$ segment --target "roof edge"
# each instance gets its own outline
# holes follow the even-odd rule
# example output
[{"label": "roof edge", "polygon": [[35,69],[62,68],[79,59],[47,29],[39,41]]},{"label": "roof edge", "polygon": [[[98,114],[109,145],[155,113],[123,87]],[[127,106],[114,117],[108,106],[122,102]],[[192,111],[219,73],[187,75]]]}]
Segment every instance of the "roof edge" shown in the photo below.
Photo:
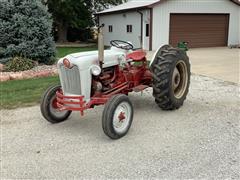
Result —
[{"label": "roof edge", "polygon": [[132,8],[121,10],[116,11],[104,12],[101,13],[101,11],[94,14],[97,15],[101,15],[112,14],[116,13],[129,11],[140,10],[152,8],[156,5],[162,2],[162,1],[166,1],[164,0],[160,0],[157,2],[155,2],[151,4],[144,6]]},{"label": "roof edge", "polygon": [[142,6],[142,7],[135,8],[131,8],[122,10],[107,12],[100,13],[96,13],[93,15],[99,16],[104,15],[115,14],[127,12],[137,11],[141,10],[150,9],[153,7],[146,6]]},{"label": "roof edge", "polygon": [[[146,6],[136,7],[138,8],[132,8],[121,10],[116,11],[104,12],[101,13],[101,11],[94,14],[95,15],[97,16],[102,15],[114,14],[119,13],[131,11],[142,10],[146,9],[150,9],[157,5],[166,1],[168,0],[159,0],[159,1]],[[228,0],[235,4],[239,6],[240,6],[240,0]]]},{"label": "roof edge", "polygon": [[240,6],[240,1],[238,0],[229,0],[231,1],[239,6]]}]

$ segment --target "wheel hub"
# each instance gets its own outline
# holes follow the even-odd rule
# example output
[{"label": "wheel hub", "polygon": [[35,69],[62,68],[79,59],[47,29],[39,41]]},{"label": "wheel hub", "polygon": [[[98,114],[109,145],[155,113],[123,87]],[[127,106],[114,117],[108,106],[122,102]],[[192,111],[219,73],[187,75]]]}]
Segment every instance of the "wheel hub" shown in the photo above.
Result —
[{"label": "wheel hub", "polygon": [[173,73],[172,80],[172,84],[174,96],[179,99],[181,99],[186,91],[188,82],[188,75],[187,66],[185,62],[183,61],[179,61],[176,65],[176,66]]},{"label": "wheel hub", "polygon": [[118,117],[119,118],[119,122],[122,122],[126,119],[125,114],[124,112],[121,112]]},{"label": "wheel hub", "polygon": [[173,86],[175,91],[176,89],[179,85],[180,84],[181,76],[179,70],[176,68],[175,68],[173,76]]},{"label": "wheel hub", "polygon": [[58,102],[56,96],[54,96],[50,101],[50,109],[49,107],[50,112],[56,116],[57,117],[61,117],[65,115],[67,111],[61,111],[60,106],[59,108]]},{"label": "wheel hub", "polygon": [[52,107],[55,109],[59,109],[58,103],[56,98],[54,98],[52,102]]},{"label": "wheel hub", "polygon": [[116,108],[113,119],[113,126],[116,132],[120,133],[125,132],[128,126],[130,120],[131,110],[131,109],[128,103],[124,102],[122,103]]}]

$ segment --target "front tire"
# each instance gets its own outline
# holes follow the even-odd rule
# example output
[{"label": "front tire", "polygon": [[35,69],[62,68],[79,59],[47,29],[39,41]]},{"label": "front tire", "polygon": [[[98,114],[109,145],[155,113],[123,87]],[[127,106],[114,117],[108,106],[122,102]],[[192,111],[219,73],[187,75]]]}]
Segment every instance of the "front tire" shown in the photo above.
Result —
[{"label": "front tire", "polygon": [[185,51],[169,46],[165,46],[165,48],[161,48],[157,54],[153,63],[151,66],[151,70],[153,75],[153,96],[155,97],[155,101],[161,109],[166,110],[174,110],[180,108],[183,104],[186,99],[187,95],[189,91],[190,79],[190,66],[189,59]]},{"label": "front tire", "polygon": [[131,102],[127,96],[122,94],[120,95],[116,95],[111,98],[107,103],[105,106],[102,117],[102,127],[105,134],[112,139],[119,139],[126,135],[128,132],[131,126],[133,120],[133,116],[134,112],[133,111],[133,107]]},{"label": "front tire", "polygon": [[71,113],[71,111],[60,111],[58,105],[57,107],[56,92],[61,89],[61,86],[59,85],[55,85],[50,87],[45,91],[45,92],[42,97],[41,102],[40,109],[41,107],[41,112],[43,116],[48,122],[53,123],[53,124],[62,122],[66,120],[67,120]]}]

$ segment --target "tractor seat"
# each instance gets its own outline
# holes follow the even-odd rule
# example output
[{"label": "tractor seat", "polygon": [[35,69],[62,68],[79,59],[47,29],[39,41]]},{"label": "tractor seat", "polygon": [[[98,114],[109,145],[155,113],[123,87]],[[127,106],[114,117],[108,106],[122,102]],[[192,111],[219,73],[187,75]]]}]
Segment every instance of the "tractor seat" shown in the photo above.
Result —
[{"label": "tractor seat", "polygon": [[146,54],[146,52],[142,50],[138,50],[140,51],[135,51],[127,55],[127,60],[132,59],[134,61],[141,61],[145,60]]}]

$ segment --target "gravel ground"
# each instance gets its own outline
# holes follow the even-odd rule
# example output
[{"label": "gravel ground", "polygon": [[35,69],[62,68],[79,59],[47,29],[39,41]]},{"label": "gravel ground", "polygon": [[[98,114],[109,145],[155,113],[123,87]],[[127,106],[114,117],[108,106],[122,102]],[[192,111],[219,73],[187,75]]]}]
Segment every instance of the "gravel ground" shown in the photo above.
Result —
[{"label": "gravel ground", "polygon": [[128,135],[120,140],[112,141],[103,134],[101,127],[101,114],[104,107],[99,107],[86,113],[85,117],[79,117],[79,113],[74,113],[68,121],[57,125],[52,125],[46,122],[40,115],[39,107],[35,107],[6,111],[2,111],[2,149],[1,153],[2,171],[1,178],[47,179],[54,178],[61,179],[84,178],[91,179],[121,178],[142,179],[164,178],[197,179],[202,178],[213,179],[240,178],[239,171],[239,141],[240,137],[239,126],[239,114],[240,110],[239,93],[239,86],[221,81],[193,75],[190,93],[186,102],[182,108],[173,112],[161,111],[155,104],[151,94],[151,89],[146,90],[143,94],[131,94],[130,97],[134,105],[135,115],[132,127]]}]

